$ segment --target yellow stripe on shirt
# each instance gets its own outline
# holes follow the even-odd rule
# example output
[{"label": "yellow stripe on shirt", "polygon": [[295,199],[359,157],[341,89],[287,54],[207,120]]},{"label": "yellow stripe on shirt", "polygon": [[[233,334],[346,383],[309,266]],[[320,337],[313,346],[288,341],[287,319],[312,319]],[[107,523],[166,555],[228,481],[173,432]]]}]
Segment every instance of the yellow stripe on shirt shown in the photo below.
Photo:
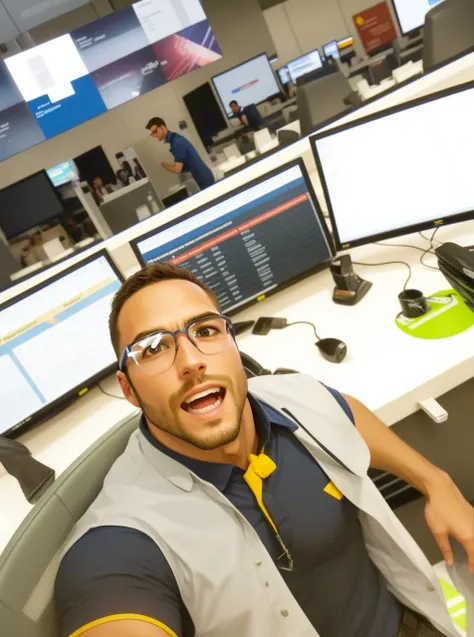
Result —
[{"label": "yellow stripe on shirt", "polygon": [[136,614],[126,613],[128,614],[119,614],[107,616],[96,620],[80,628],[70,635],[70,637],[79,637],[91,629],[110,622],[130,620],[141,621],[151,624],[161,629],[171,637],[177,637],[177,634],[167,626],[161,622],[153,618],[147,616]]}]

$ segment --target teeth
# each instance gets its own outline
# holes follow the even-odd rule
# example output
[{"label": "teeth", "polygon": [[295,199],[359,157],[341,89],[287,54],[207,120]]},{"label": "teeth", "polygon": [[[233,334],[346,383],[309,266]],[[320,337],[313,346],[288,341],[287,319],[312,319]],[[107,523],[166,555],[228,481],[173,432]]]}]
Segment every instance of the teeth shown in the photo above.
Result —
[{"label": "teeth", "polygon": [[204,414],[209,412],[218,407],[222,402],[222,398],[218,397],[214,404],[210,405],[207,407],[199,409],[194,409],[190,407],[189,408],[189,413],[194,414]]},{"label": "teeth", "polygon": [[185,401],[187,405],[188,404],[200,398],[202,398],[210,394],[215,393],[219,393],[221,388],[217,387],[213,387],[206,390],[196,394],[193,394],[190,398]]}]

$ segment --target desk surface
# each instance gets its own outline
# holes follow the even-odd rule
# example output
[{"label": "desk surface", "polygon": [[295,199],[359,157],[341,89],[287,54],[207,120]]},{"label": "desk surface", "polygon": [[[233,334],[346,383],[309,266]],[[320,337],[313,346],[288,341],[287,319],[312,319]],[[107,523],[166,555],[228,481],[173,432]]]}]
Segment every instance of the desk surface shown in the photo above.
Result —
[{"label": "desk surface", "polygon": [[[418,409],[417,402],[428,397],[437,397],[474,376],[474,331],[470,330],[451,338],[434,341],[425,341],[409,337],[396,328],[394,321],[399,311],[398,297],[407,276],[407,267],[401,265],[370,267],[356,266],[357,273],[373,282],[373,287],[360,304],[354,307],[336,306],[331,299],[333,283],[328,269],[317,274],[240,313],[234,320],[256,319],[262,315],[285,317],[290,321],[305,320],[314,322],[321,337],[335,337],[344,340],[348,347],[347,359],[338,365],[327,362],[318,353],[311,328],[303,325],[292,327],[284,331],[272,331],[265,337],[244,333],[238,339],[239,347],[268,368],[287,367],[311,374],[326,384],[357,397],[378,414],[389,426]],[[54,468],[58,475],[101,435],[122,419],[136,411],[128,402],[106,396],[96,387],[80,400],[39,427],[27,433],[21,438],[38,460]],[[414,249],[371,245],[351,250],[353,261],[373,262],[403,260],[412,265],[413,277],[410,285],[428,294],[450,288],[441,273],[423,267],[419,262],[420,252]],[[0,465],[0,499],[3,505],[0,520],[0,551],[31,508],[24,498],[15,480],[4,473]],[[474,244],[474,221],[440,229],[436,237],[441,241],[457,241],[463,245]],[[429,243],[416,234],[386,242],[410,244],[426,248]],[[121,394],[113,377],[102,383],[107,392]],[[312,174],[317,196],[321,195],[319,180]],[[434,258],[430,256],[425,262],[433,264]]]}]

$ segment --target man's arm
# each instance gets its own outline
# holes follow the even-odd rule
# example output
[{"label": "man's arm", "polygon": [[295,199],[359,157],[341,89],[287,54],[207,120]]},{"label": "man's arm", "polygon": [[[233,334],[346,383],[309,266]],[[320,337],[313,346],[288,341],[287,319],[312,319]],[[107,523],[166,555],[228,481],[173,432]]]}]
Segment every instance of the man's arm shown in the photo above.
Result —
[{"label": "man's arm", "polygon": [[182,172],[183,168],[183,163],[179,162],[170,163],[165,161],[164,160],[161,164],[162,167],[169,172],[175,174],[179,174]]},{"label": "man's arm", "polygon": [[243,125],[248,127],[249,125],[249,124],[248,120],[247,115],[243,114],[242,116],[241,114],[240,120]]},{"label": "man's arm", "polygon": [[353,412],[356,427],[368,446],[371,456],[371,467],[391,473],[417,488],[427,499],[425,511],[426,521],[438,544],[448,565],[453,563],[453,555],[448,536],[456,538],[464,547],[467,552],[470,570],[474,573],[474,510],[462,495],[448,474],[431,463],[418,452],[403,441],[358,400],[350,396],[343,395]]}]

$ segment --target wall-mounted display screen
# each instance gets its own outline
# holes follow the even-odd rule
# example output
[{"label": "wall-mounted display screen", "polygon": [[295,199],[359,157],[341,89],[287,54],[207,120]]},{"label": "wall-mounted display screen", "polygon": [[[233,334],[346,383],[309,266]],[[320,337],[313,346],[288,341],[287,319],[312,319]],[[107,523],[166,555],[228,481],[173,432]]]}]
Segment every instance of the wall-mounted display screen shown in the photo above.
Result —
[{"label": "wall-mounted display screen", "polygon": [[228,104],[235,99],[241,107],[260,103],[280,93],[280,89],[273,70],[266,54],[264,53],[226,71],[212,78],[217,93],[221,101],[224,111],[229,115],[233,114]]},{"label": "wall-mounted display screen", "polygon": [[8,240],[33,227],[41,224],[52,218],[62,215],[64,211],[62,203],[45,171],[41,171],[0,190],[0,226]]},{"label": "wall-mounted display screen", "polygon": [[105,16],[67,34],[11,57],[0,63],[0,161],[44,140],[50,138],[196,69],[207,65],[221,58],[222,53],[199,0],[141,0],[135,4]]},{"label": "wall-mounted display screen", "polygon": [[406,34],[418,28],[423,27],[425,20],[426,13],[435,6],[441,3],[444,0],[393,0],[394,7],[400,24],[400,28],[403,34]]},{"label": "wall-mounted display screen", "polygon": [[15,298],[0,306],[0,400],[2,407],[2,418],[0,424],[0,435],[12,434],[15,429],[25,424],[30,424],[44,416],[60,402],[73,397],[83,388],[113,370],[116,365],[116,359],[109,335],[108,322],[112,297],[121,285],[122,278],[104,251],[48,280],[19,297]]}]

